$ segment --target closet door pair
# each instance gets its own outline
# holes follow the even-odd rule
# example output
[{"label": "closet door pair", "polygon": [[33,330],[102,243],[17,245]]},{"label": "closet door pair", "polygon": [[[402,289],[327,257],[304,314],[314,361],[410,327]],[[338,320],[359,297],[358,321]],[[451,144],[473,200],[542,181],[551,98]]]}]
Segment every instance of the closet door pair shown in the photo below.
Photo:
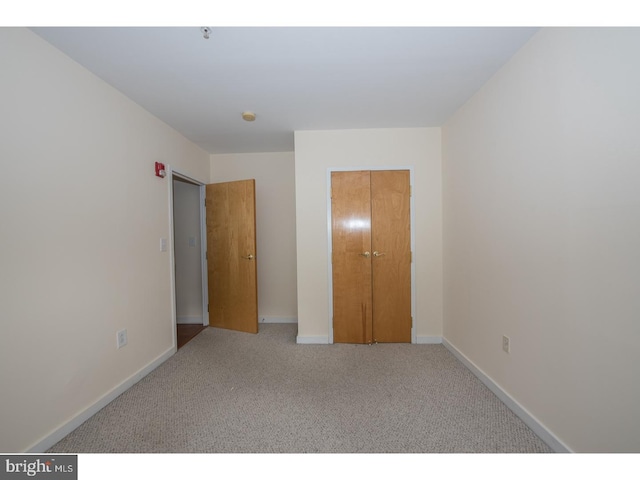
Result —
[{"label": "closet door pair", "polygon": [[410,176],[408,170],[331,172],[332,274],[333,288],[333,338],[335,343],[357,343],[366,344],[382,342],[411,343],[411,271]]}]

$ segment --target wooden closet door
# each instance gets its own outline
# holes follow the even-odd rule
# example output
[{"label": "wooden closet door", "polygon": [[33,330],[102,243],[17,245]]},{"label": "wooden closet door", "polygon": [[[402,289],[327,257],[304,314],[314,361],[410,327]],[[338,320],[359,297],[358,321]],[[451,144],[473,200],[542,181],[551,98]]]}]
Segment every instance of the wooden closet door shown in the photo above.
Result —
[{"label": "wooden closet door", "polygon": [[411,242],[410,215],[410,179],[408,170],[371,171],[371,204],[372,256],[373,342],[381,342],[410,343],[412,322],[411,315]]},{"label": "wooden closet door", "polygon": [[372,333],[371,252],[371,222],[370,171],[357,171],[355,172],[332,172],[331,177],[332,252],[333,308],[333,330],[334,343],[372,343]]},{"label": "wooden closet door", "polygon": [[397,171],[377,171],[333,172],[331,176],[332,188],[332,207],[333,335],[335,343],[411,342],[411,288],[410,181],[409,170]]}]

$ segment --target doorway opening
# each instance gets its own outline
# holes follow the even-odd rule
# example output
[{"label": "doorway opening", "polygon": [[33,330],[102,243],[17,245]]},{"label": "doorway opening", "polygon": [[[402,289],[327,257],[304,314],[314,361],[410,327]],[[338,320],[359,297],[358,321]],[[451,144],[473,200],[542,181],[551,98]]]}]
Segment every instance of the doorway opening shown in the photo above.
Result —
[{"label": "doorway opening", "polygon": [[172,275],[174,343],[177,349],[182,347],[208,326],[208,309],[206,262],[206,236],[204,202],[204,184],[176,171],[171,171],[170,179],[171,217]]}]

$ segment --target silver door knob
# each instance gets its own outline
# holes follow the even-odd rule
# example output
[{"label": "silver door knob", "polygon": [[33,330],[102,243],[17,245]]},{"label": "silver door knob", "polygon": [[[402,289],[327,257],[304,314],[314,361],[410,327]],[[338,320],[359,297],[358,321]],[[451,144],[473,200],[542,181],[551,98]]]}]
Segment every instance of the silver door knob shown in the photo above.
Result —
[{"label": "silver door knob", "polygon": [[385,253],[381,253],[377,251],[374,251],[373,254],[375,257],[379,257],[385,255]]},{"label": "silver door knob", "polygon": [[363,252],[365,253],[362,253],[358,254],[365,257],[368,258],[370,257],[370,252],[368,251]]},{"label": "silver door knob", "polygon": [[246,256],[241,257],[245,259],[252,260],[255,258],[253,254],[250,254]]}]

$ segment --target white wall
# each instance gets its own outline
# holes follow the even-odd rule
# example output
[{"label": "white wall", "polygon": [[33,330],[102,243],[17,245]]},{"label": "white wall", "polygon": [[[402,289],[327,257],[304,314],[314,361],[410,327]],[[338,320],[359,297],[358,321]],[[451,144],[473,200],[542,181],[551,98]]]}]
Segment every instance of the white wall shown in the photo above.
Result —
[{"label": "white wall", "polygon": [[297,314],[296,277],[295,211],[294,157],[292,151],[272,153],[223,154],[211,155],[211,182],[219,182],[248,179],[256,179],[256,218],[258,293],[258,312],[260,321],[287,322],[295,322]]},{"label": "white wall", "polygon": [[[445,283],[444,337],[570,449],[580,452],[640,452],[640,444],[640,216],[640,55],[640,29],[542,29],[506,66],[445,124],[443,131]],[[511,337],[511,354],[501,350],[502,334]]]},{"label": "white wall", "polygon": [[201,245],[200,186],[174,179],[173,184],[175,272],[176,308],[177,323],[194,324],[203,324],[202,273]]},{"label": "white wall", "polygon": [[393,168],[413,167],[414,179],[413,190],[415,213],[413,228],[417,242],[415,252],[417,301],[415,322],[419,342],[437,341],[442,334],[442,260],[441,173],[440,128],[416,128],[412,129],[381,129],[314,131],[295,131],[295,162],[298,296],[298,342],[327,343],[330,325],[329,256],[327,213],[328,206],[327,175],[330,168],[364,169],[380,167]]},{"label": "white wall", "polygon": [[[169,238],[169,180],[154,177],[154,161],[169,163],[203,182],[209,178],[209,155],[25,28],[0,28],[0,164],[3,170],[0,179],[0,316],[3,330],[0,339],[0,384],[3,388],[0,415],[0,452],[19,452],[35,447],[44,448],[68,425],[150,364],[173,352],[172,311],[169,252],[160,252],[160,238]],[[116,350],[116,330],[128,329],[128,346]]]}]

